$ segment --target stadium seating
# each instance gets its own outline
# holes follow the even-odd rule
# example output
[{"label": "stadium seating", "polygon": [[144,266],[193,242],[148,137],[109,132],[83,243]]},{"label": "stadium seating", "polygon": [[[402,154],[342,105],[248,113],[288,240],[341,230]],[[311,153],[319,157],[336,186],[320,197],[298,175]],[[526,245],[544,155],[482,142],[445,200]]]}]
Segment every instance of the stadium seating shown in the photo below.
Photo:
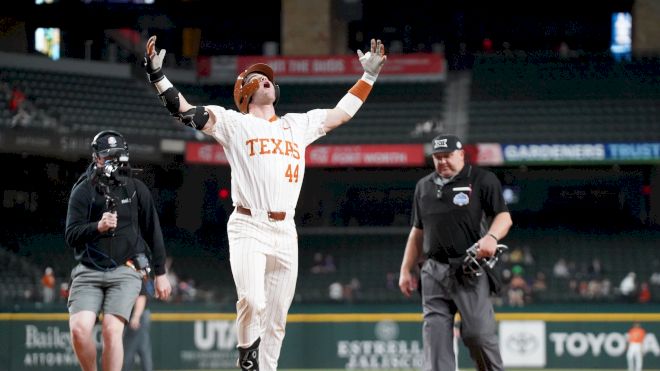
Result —
[{"label": "stadium seating", "polygon": [[[604,59],[585,64],[581,61],[510,59],[484,57],[475,64],[470,100],[468,135],[470,142],[526,142],[660,141],[660,86],[657,82],[657,60],[647,60],[617,63]],[[357,221],[364,229],[361,233],[346,232],[352,227],[350,220],[340,227],[341,233],[333,233],[333,228],[320,222],[312,227],[329,227],[325,233],[300,232],[300,270],[296,302],[405,302],[396,286],[406,233],[396,230],[365,233],[365,226],[407,225],[407,218],[400,218],[398,222],[390,220],[372,225]],[[128,134],[196,140],[193,129],[183,127],[168,115],[148,84],[136,78],[96,77],[80,74],[22,69],[15,66],[1,71],[5,81],[21,81],[28,95],[41,108],[59,115],[64,130],[79,131],[91,135],[111,125]],[[643,264],[653,253],[655,238],[627,233],[614,234],[586,233],[564,230],[521,230],[513,230],[506,243],[513,248],[527,246],[534,258],[532,263],[523,264],[525,279],[532,283],[536,272],[546,273],[548,289],[533,299],[538,302],[582,301],[586,299],[573,285],[591,281],[588,268],[597,256],[603,267],[602,277],[616,287],[631,267],[635,267],[640,282],[649,280],[651,274],[660,272],[660,264]],[[444,120],[447,98],[444,83],[390,83],[379,84],[351,123],[320,139],[318,144],[399,143],[427,141],[410,135],[416,123],[427,120]],[[167,235],[168,251],[173,258],[173,271],[182,279],[193,278],[200,291],[209,292],[208,298],[231,303],[235,298],[225,241],[210,242],[205,238]],[[18,252],[2,251],[2,301],[15,300],[37,284],[44,266],[53,264],[59,281],[66,280],[74,260],[59,234],[39,236],[35,234],[28,240],[22,240]],[[333,107],[351,84],[281,84],[282,95],[276,112],[303,112],[310,109]],[[233,108],[232,86],[177,83],[178,87],[193,104],[217,104]],[[561,257],[574,263],[573,278],[553,278],[552,266]],[[317,254],[333,257],[335,269],[322,273],[312,272]],[[329,289],[334,282],[349,287],[352,296],[337,300],[329,297]],[[354,208],[368,210],[368,219],[373,222],[379,204],[360,195],[366,204],[355,203]],[[392,208],[407,217],[408,197]],[[589,298],[585,300],[619,300],[614,289],[608,298]],[[4,107],[0,114],[3,125],[11,118]],[[311,210],[299,209],[301,217],[317,210],[313,204]],[[653,300],[660,298],[659,286],[653,286]],[[512,269],[518,264],[504,261],[503,268]],[[370,196],[376,198],[383,195],[368,189]],[[336,202],[336,195],[330,195],[331,202]]]},{"label": "stadium seating", "polygon": [[[627,301],[618,293],[618,285],[630,270],[636,272],[638,285],[644,282],[650,283],[652,302],[660,300],[660,286],[650,278],[655,273],[660,273],[660,260],[655,257],[655,243],[660,237],[647,231],[608,234],[555,229],[514,229],[504,242],[511,248],[498,265],[499,270],[519,271],[531,288],[538,272],[545,274],[547,287],[543,292],[530,293],[530,304],[597,302],[617,303]],[[371,304],[408,302],[398,290],[398,273],[407,237],[404,229],[379,229],[371,231],[343,227],[334,231],[317,229],[313,232],[303,232],[299,239],[299,274],[295,298],[295,303],[367,303]],[[0,247],[0,304],[40,301],[40,277],[46,265],[54,268],[58,284],[67,281],[70,270],[75,264],[71,251],[65,247],[61,234],[44,234],[21,239],[19,251],[13,252]],[[199,303],[232,304],[236,297],[226,248],[209,243],[201,236],[168,232],[166,237],[168,254],[172,259],[170,268],[180,281],[193,280],[198,293],[194,301]],[[569,277],[554,277],[552,268],[561,257],[568,263]],[[594,285],[601,288],[606,280],[609,287],[607,296],[591,292],[587,288]],[[332,284],[341,286],[340,296],[332,298],[330,293]],[[594,260],[599,260],[601,268],[594,270]],[[502,304],[507,305],[505,287]]]},{"label": "stadium seating", "polygon": [[[2,77],[7,82],[20,81],[27,95],[40,108],[59,118],[60,126],[72,131],[91,135],[101,128],[113,127],[127,135],[195,140],[195,132],[182,126],[169,116],[152,89],[145,81],[129,78],[88,76],[80,74],[27,69],[15,67],[3,70]],[[322,139],[319,143],[345,144],[368,143],[412,143],[421,140],[411,134],[416,124],[429,120],[442,121],[443,117],[444,83],[433,82],[429,83],[379,83],[369,98],[369,103],[365,104],[349,125]],[[333,108],[350,87],[350,84],[290,84],[281,86],[282,96],[276,109],[277,113],[302,112],[317,108]],[[213,104],[234,108],[232,92],[233,85],[210,85],[186,83],[176,83],[177,87],[192,104]],[[0,118],[8,122],[9,115],[4,109]]]},{"label": "stadium seating", "polygon": [[573,59],[561,60],[553,57],[532,55],[527,57],[509,58],[498,56],[481,56],[474,65],[469,110],[469,141],[474,142],[528,143],[555,143],[651,141],[660,139],[660,110],[657,102],[660,95],[658,80],[658,60],[642,59],[625,62],[616,62],[608,58]]},{"label": "stadium seating", "polygon": [[[378,82],[372,91],[368,99],[349,124],[345,125],[318,141],[319,144],[411,143],[420,142],[420,139],[410,134],[417,124],[429,120],[442,121],[444,114],[445,85],[441,83],[382,83]],[[277,108],[277,112],[302,112],[316,108],[332,108],[346,92],[351,84],[314,85],[310,84],[291,84],[281,86],[282,96]]]},{"label": "stadium seating", "polygon": [[[518,229],[514,228],[505,241],[511,250],[501,266],[510,269],[517,264],[523,268],[525,278],[531,286],[537,272],[544,272],[548,289],[534,299],[537,303],[594,302],[619,302],[627,300],[621,297],[618,288],[621,281],[630,271],[635,272],[638,286],[643,282],[649,283],[653,273],[659,272],[660,262],[654,255],[658,234],[647,230],[633,231],[614,231],[607,233],[600,231],[575,231],[564,228],[550,229]],[[533,258],[529,261],[511,262],[512,251],[517,248],[524,248]],[[560,258],[567,262],[569,277],[556,277],[553,272],[554,266]],[[607,295],[584,292],[585,286],[596,284],[602,288],[604,280],[609,288]],[[660,294],[660,286],[651,284],[652,300],[657,301]]]},{"label": "stadium seating", "polygon": [[14,68],[3,69],[3,79],[10,82],[19,82],[27,96],[40,108],[58,118],[60,129],[83,133],[91,136],[100,130],[112,126],[126,135],[135,135],[177,138],[194,138],[194,133],[178,124],[168,116],[157,97],[145,82],[132,79],[93,76],[71,73]]},{"label": "stadium seating", "polygon": [[[361,234],[350,234],[346,228],[342,234],[318,234],[304,235],[299,238],[300,266],[296,297],[296,301],[317,303],[330,302],[352,303],[356,302],[375,303],[400,302],[404,300],[398,289],[398,273],[406,239],[405,233]],[[331,256],[333,263],[332,269],[315,269],[316,265],[315,256],[322,256],[321,268],[325,266],[323,262]],[[334,283],[339,283],[344,289],[341,296],[334,299],[330,297],[330,286]]]}]

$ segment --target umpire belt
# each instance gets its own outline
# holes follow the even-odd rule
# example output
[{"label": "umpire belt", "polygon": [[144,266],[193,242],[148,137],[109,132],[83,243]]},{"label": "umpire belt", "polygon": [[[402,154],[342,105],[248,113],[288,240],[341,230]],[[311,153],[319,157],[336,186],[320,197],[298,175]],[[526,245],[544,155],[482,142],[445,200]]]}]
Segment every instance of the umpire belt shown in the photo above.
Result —
[{"label": "umpire belt", "polygon": [[[265,211],[265,215],[269,221],[273,222],[276,221],[282,221],[288,218],[287,217],[288,213],[283,211]],[[241,206],[237,206],[235,211],[241,214],[249,216],[258,216],[257,213],[253,214],[253,212],[249,209]],[[291,216],[294,213],[290,213]]]},{"label": "umpire belt", "polygon": [[446,254],[442,253],[434,253],[432,254],[428,254],[427,257],[428,258],[444,264],[449,264],[449,259]]}]

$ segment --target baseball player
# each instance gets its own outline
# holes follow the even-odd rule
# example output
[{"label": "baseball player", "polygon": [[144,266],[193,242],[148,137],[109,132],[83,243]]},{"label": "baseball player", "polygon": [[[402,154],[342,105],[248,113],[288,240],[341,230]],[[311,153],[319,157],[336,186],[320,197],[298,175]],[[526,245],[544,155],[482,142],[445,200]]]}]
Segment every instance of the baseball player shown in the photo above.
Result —
[{"label": "baseball player", "polygon": [[628,347],[626,355],[627,362],[629,371],[641,371],[643,363],[643,342],[646,335],[646,331],[641,327],[640,323],[635,322],[629,330],[627,334],[628,342]]},{"label": "baseball player", "polygon": [[378,75],[387,58],[381,41],[372,39],[369,52],[356,51],[365,73],[334,108],[277,116],[274,106],[279,96],[279,87],[275,83],[274,71],[267,64],[255,63],[237,76],[233,93],[237,111],[215,105],[197,106],[190,104],[164,75],[162,68],[165,50],[156,51],[156,36],[151,36],[146,45],[145,68],[149,78],[169,112],[183,123],[214,138],[222,145],[231,168],[231,194],[234,208],[227,225],[231,268],[237,291],[237,330],[240,370],[276,370],[285,330],[286,318],[294,293],[298,270],[297,234],[293,218],[305,171],[305,151],[308,145],[351,119],[367,98]]}]

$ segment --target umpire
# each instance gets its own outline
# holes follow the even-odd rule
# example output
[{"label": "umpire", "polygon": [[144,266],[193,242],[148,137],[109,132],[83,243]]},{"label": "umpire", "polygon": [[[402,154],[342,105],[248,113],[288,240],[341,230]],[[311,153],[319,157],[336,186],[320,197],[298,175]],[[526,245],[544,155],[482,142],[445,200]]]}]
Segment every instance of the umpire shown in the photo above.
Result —
[{"label": "umpire", "polygon": [[456,135],[442,134],[432,140],[432,154],[435,171],[419,180],[415,189],[412,212],[412,227],[407,242],[401,267],[399,285],[403,295],[410,296],[418,284],[411,271],[423,260],[421,271],[421,287],[423,311],[424,370],[443,371],[456,369],[453,345],[453,328],[455,313],[459,311],[461,318],[461,336],[478,370],[504,370],[499,349],[493,307],[489,298],[491,290],[497,290],[489,281],[489,275],[483,274],[476,276],[463,274],[461,264],[468,248],[478,241],[478,259],[493,256],[496,251],[498,241],[506,236],[513,223],[502,195],[501,184],[493,173],[465,163],[465,156],[462,143]]},{"label": "umpire", "polygon": [[102,326],[103,346],[102,362],[103,370],[120,371],[123,363],[122,334],[144,280],[148,280],[152,267],[155,274],[156,296],[166,300],[172,290],[165,274],[165,251],[162,233],[151,193],[144,183],[131,177],[128,147],[120,133],[108,130],[98,133],[92,141],[93,161],[73,187],[69,200],[65,236],[67,244],[74,249],[75,258],[79,263],[71,272],[71,284],[68,302],[71,337],[73,348],[83,370],[97,370],[96,346],[92,333],[98,314],[103,312]]}]

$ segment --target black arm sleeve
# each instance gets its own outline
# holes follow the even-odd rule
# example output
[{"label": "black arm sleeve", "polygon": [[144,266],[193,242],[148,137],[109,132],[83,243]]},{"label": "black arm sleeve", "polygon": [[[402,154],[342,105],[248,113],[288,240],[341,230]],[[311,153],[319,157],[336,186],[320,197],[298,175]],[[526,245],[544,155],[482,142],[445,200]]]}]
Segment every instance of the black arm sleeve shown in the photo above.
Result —
[{"label": "black arm sleeve", "polygon": [[164,240],[157,212],[153,198],[149,190],[143,182],[135,180],[139,201],[139,220],[142,237],[148,244],[151,252],[151,263],[153,267],[155,275],[161,275],[166,273],[165,265],[166,255]]},{"label": "black arm sleeve", "polygon": [[73,189],[69,199],[65,231],[65,238],[67,245],[73,248],[79,247],[98,238],[101,234],[98,230],[98,221],[90,221],[89,212],[92,200],[92,196],[90,192],[90,188],[86,182],[80,184]]}]

